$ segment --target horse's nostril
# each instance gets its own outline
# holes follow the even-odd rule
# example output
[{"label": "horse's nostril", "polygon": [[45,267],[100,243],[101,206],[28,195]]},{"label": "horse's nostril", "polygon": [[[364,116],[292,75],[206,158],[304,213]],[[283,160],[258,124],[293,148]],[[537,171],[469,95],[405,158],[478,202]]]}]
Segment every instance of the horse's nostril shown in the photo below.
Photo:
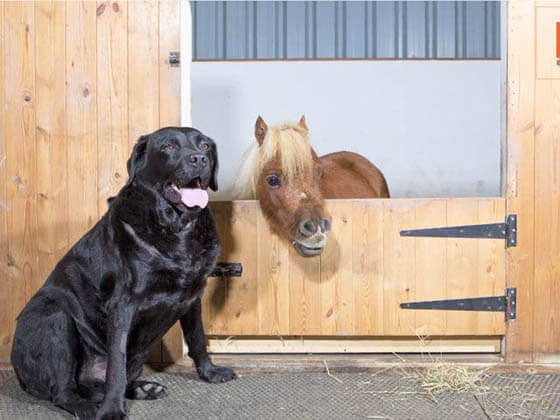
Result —
[{"label": "horse's nostril", "polygon": [[321,222],[322,228],[324,232],[328,232],[332,229],[331,220],[327,218],[323,218]]},{"label": "horse's nostril", "polygon": [[300,222],[299,226],[299,230],[301,234],[307,237],[312,236],[316,231],[317,230],[316,225],[311,219],[307,219]]}]

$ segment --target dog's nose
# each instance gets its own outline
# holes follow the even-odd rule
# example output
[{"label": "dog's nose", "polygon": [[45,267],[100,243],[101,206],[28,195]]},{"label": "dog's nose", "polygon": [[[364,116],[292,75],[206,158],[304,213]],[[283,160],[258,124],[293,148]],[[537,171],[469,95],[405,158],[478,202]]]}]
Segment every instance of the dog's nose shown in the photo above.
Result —
[{"label": "dog's nose", "polygon": [[200,167],[202,168],[208,165],[208,157],[203,154],[193,154],[189,156],[190,165],[194,167]]}]

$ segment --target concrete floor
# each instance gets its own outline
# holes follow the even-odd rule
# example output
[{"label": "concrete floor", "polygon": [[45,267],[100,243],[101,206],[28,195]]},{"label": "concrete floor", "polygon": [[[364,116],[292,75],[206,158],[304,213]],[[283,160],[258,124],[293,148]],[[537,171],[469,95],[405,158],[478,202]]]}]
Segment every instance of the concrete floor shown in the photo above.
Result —
[{"label": "concrete floor", "polygon": [[[401,372],[387,370],[374,373],[292,373],[247,375],[229,383],[213,385],[202,382],[193,374],[179,373],[149,373],[145,377],[165,384],[169,387],[165,397],[155,401],[128,401],[130,419],[341,419],[500,419],[505,418],[560,419],[560,375],[544,374],[485,374],[478,389],[466,392],[444,391],[431,395],[424,390],[422,384]],[[0,419],[70,419],[74,417],[45,401],[39,401],[21,391],[12,370],[0,371]]]}]

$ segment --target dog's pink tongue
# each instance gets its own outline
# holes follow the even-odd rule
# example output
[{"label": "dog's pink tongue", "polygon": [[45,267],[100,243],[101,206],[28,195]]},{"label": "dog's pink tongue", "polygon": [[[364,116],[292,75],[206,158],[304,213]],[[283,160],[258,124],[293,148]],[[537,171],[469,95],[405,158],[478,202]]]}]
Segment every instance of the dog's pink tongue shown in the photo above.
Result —
[{"label": "dog's pink tongue", "polygon": [[207,206],[209,199],[207,191],[202,189],[197,189],[184,188],[180,189],[181,199],[184,204],[189,207],[199,206],[200,208],[204,208]]}]

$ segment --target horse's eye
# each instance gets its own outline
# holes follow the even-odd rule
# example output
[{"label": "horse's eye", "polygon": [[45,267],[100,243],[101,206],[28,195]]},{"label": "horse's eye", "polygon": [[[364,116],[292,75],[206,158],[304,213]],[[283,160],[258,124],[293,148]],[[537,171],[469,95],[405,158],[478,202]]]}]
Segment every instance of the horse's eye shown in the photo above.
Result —
[{"label": "horse's eye", "polygon": [[210,150],[209,149],[210,147],[208,143],[202,143],[200,146],[200,148],[204,151]]},{"label": "horse's eye", "polygon": [[281,185],[281,179],[276,175],[271,175],[266,178],[267,183],[271,186],[278,187]]},{"label": "horse's eye", "polygon": [[161,150],[164,151],[169,152],[177,149],[178,148],[174,145],[169,145],[169,144],[161,147]]}]

